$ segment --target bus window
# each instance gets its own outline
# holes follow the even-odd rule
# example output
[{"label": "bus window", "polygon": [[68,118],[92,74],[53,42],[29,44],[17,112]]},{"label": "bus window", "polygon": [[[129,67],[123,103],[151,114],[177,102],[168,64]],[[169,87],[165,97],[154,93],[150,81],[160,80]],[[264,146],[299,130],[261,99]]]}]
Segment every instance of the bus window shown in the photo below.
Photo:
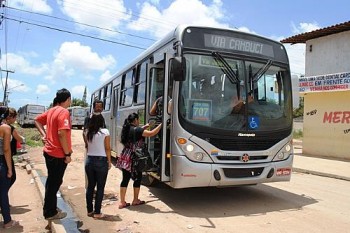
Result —
[{"label": "bus window", "polygon": [[137,73],[136,81],[135,85],[134,102],[137,104],[143,104],[145,101],[146,80],[147,69],[146,71],[146,69],[147,61],[138,66]]},{"label": "bus window", "polygon": [[105,97],[103,101],[104,103],[104,110],[106,111],[110,110],[111,100],[112,87],[112,83],[111,83],[107,85],[105,89],[106,93],[105,91]]},{"label": "bus window", "polygon": [[127,106],[131,106],[133,101],[133,91],[134,89],[132,84],[133,78],[133,74],[134,70],[129,70],[124,76],[123,74],[122,82],[121,97],[120,102],[120,106],[126,107]]},{"label": "bus window", "polygon": [[152,68],[151,70],[150,93],[150,97],[149,102],[150,100],[150,105],[148,106],[153,106],[153,105],[157,99],[163,95],[164,85],[164,69],[162,68]]}]

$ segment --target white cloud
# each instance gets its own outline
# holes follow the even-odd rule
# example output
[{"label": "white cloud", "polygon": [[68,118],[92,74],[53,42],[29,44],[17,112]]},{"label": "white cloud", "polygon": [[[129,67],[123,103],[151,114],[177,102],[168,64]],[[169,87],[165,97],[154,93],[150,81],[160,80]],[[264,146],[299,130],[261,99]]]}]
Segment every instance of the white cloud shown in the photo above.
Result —
[{"label": "white cloud", "polygon": [[44,77],[45,79],[49,80],[54,83],[62,81],[65,82],[71,77],[78,75],[78,78],[91,79],[91,74],[88,72],[98,71],[102,71],[106,69],[115,65],[116,61],[112,55],[108,55],[101,57],[96,53],[92,51],[90,47],[82,45],[78,42],[64,42],[55,56],[54,60],[51,66],[50,74]]},{"label": "white cloud", "polygon": [[8,2],[8,6],[25,10],[28,10],[33,12],[37,12],[49,14],[52,12],[52,8],[47,4],[47,0],[35,0],[31,1],[25,0],[13,0],[9,1],[5,1]]},{"label": "white cloud", "polygon": [[112,77],[112,75],[108,69],[107,71],[106,71],[101,75],[99,79],[101,83],[104,83],[105,82]]},{"label": "white cloud", "polygon": [[115,65],[115,60],[112,55],[108,55],[104,57],[100,57],[97,53],[93,52],[89,46],[85,46],[80,44],[80,42],[64,42],[61,46],[57,55],[56,56],[55,61],[65,64],[63,65],[68,68],[73,67],[82,71],[91,70],[104,70],[109,67]]},{"label": "white cloud", "polygon": [[[131,13],[126,9],[124,5],[123,0],[110,0],[88,1],[63,0],[57,2],[61,7],[62,12],[77,22],[96,26],[110,30],[115,30],[119,28],[120,24],[124,21],[128,21],[131,17]],[[80,29],[97,30],[103,34],[101,31],[95,28],[87,27],[77,24]],[[104,33],[111,34],[106,31]]]},{"label": "white cloud", "polygon": [[[23,82],[19,80],[13,79],[8,78],[7,83],[7,91],[12,92],[28,92],[30,90]],[[3,85],[2,85],[4,88],[5,84],[5,79],[2,79]]]},{"label": "white cloud", "polygon": [[312,31],[319,29],[320,29],[320,26],[316,23],[299,23],[299,24],[297,27],[293,22],[292,25],[292,29],[294,34],[299,34]]},{"label": "white cloud", "polygon": [[134,30],[152,32],[159,39],[179,24],[193,24],[205,26],[216,26],[229,28],[228,24],[219,22],[224,19],[225,11],[222,7],[222,3],[221,0],[214,0],[211,5],[205,5],[201,0],[174,0],[167,9],[160,10],[149,2],[146,2],[141,5],[140,14],[139,18],[128,25],[129,28]]},{"label": "white cloud", "polygon": [[84,85],[79,85],[75,86],[71,88],[71,92],[72,98],[75,98],[82,99],[84,93],[85,87]]},{"label": "white cloud", "polygon": [[[16,54],[10,53],[6,54],[7,59],[8,69],[11,70],[15,71],[15,73],[20,73],[34,75],[39,75],[47,71],[48,69],[48,65],[44,63],[38,66],[35,66],[29,63],[27,58]],[[4,63],[2,65],[5,67]]]},{"label": "white cloud", "polygon": [[48,86],[49,85],[42,84],[41,84],[37,85],[37,87],[35,93],[40,95],[44,95],[50,93],[51,90],[50,89]]}]

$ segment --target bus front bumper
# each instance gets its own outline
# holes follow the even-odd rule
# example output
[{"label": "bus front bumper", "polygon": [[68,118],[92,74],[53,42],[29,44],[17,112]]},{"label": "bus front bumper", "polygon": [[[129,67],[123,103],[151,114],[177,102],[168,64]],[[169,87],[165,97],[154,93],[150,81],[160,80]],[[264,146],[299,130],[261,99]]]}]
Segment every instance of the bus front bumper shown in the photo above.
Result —
[{"label": "bus front bumper", "polygon": [[292,169],[293,155],[289,155],[288,159],[282,161],[253,164],[246,163],[244,164],[218,164],[198,163],[191,161],[185,156],[179,156],[173,155],[171,163],[172,171],[170,186],[174,188],[200,187],[217,186],[229,186],[250,185],[262,183],[285,181],[289,181],[291,177]]}]

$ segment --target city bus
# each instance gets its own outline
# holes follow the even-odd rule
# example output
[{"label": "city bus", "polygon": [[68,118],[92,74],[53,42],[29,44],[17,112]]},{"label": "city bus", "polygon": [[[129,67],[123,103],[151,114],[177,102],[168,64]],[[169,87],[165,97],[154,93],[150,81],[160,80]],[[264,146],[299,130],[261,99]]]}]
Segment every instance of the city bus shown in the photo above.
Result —
[{"label": "city bus", "polygon": [[[235,30],[185,25],[181,25],[146,50],[92,93],[91,103],[96,99],[102,100],[104,104],[103,115],[111,134],[112,149],[117,157],[123,148],[119,138],[124,121],[131,112],[139,113],[141,124],[161,122],[163,126],[158,136],[145,139],[154,164],[159,157],[160,162],[156,168],[144,174],[143,183],[149,185],[158,180],[174,188],[205,187],[217,187],[247,185],[271,182],[290,181],[293,158],[292,135],[293,124],[292,119],[292,95],[290,66],[285,47],[279,42],[260,36]],[[161,106],[163,115],[156,117],[150,115],[150,109],[160,96],[166,96]]]},{"label": "city bus", "polygon": [[26,104],[18,109],[17,120],[19,125],[24,128],[25,127],[34,127],[34,120],[36,116],[40,114],[45,112],[45,106],[41,105],[33,104]]},{"label": "city bus", "polygon": [[72,124],[72,128],[75,127],[79,129],[82,129],[84,125],[84,121],[87,116],[88,116],[89,112],[89,108],[87,107],[75,106],[71,106],[73,107],[68,107],[68,111],[69,111]]}]

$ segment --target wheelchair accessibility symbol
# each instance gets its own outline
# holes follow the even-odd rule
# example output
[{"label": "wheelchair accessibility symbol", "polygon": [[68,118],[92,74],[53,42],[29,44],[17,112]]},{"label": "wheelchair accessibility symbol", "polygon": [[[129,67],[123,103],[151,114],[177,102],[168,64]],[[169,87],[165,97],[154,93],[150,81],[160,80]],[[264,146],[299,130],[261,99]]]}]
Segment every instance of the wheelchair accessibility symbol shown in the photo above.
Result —
[{"label": "wheelchair accessibility symbol", "polygon": [[260,124],[260,120],[258,116],[250,116],[248,117],[249,129],[255,129],[259,128]]}]

